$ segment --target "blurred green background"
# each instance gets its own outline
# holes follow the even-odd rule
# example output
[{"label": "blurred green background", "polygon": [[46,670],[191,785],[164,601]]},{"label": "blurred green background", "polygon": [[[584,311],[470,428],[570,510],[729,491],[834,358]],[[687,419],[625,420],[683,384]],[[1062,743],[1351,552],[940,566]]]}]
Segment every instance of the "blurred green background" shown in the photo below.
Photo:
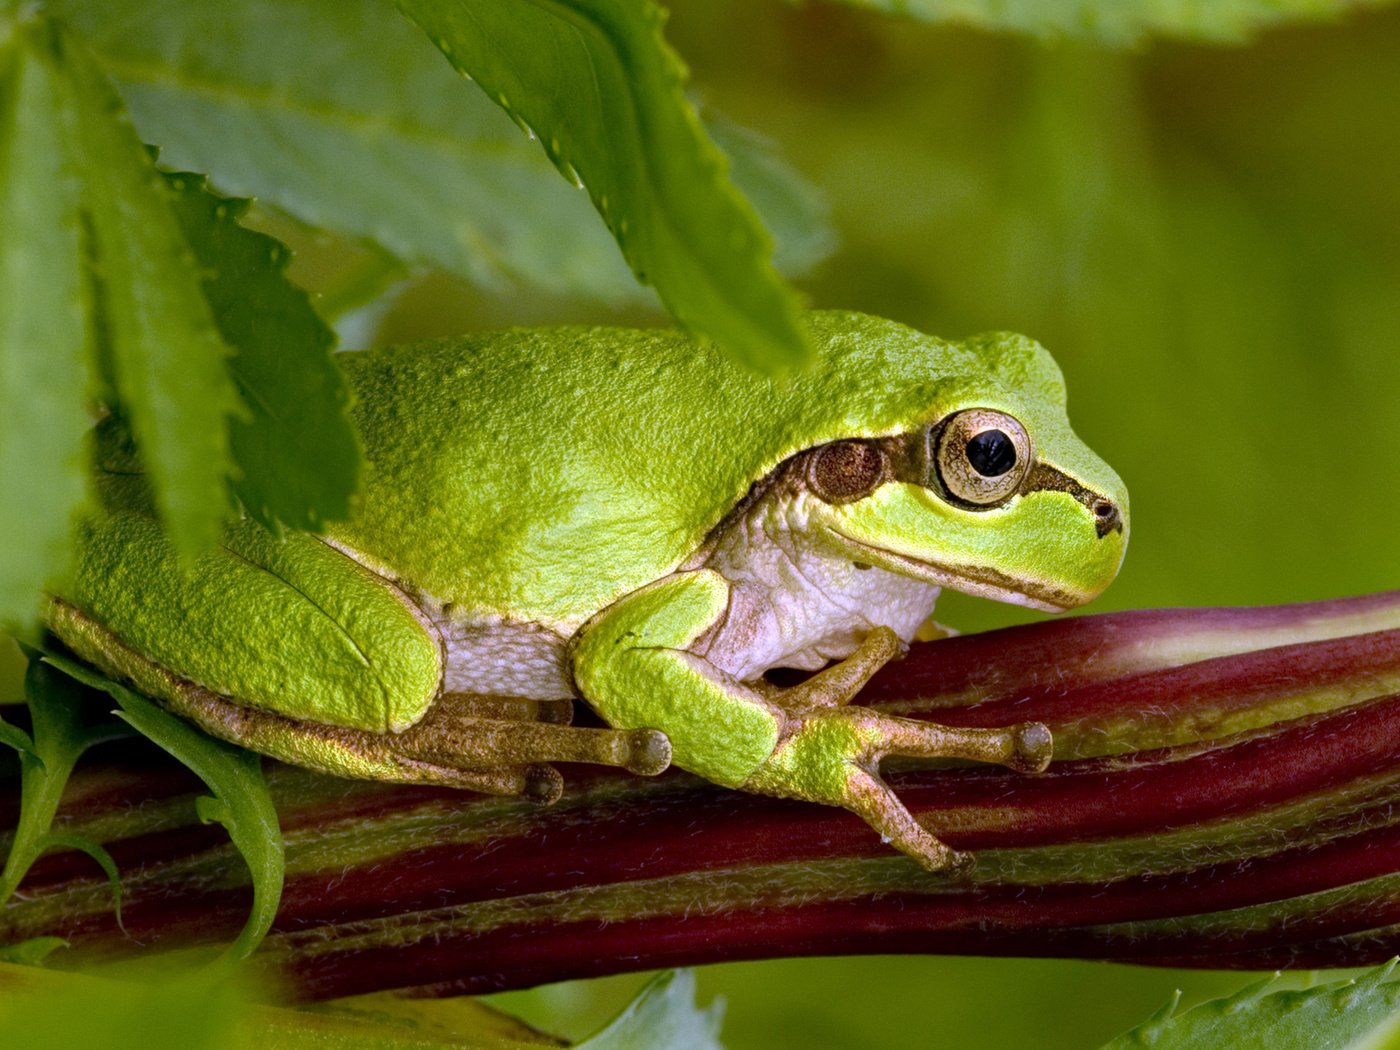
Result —
[{"label": "blurred green background", "polygon": [[[840,243],[835,255],[801,283],[815,306],[861,308],[949,337],[1000,327],[1021,330],[1047,344],[1065,369],[1076,428],[1123,476],[1132,492],[1133,539],[1121,578],[1095,608],[1283,602],[1400,588],[1400,9],[1359,13],[1341,22],[1274,30],[1234,47],[1158,42],[1126,52],[926,25],[841,7],[690,0],[674,3],[668,36],[693,69],[697,96],[710,108],[766,135],[826,199]],[[889,957],[722,965],[701,972],[701,991],[728,997],[730,1047],[1092,1047],[1151,1012],[1181,985],[1192,999],[1239,986],[1244,976],[1171,972],[1074,962]],[[660,313],[618,310],[530,293],[489,294],[441,276],[413,280],[382,320],[376,339],[394,341],[499,324],[589,320],[663,323]],[[500,997],[546,1027],[580,1035],[641,985],[635,976]],[[939,618],[967,630],[1025,619],[1019,612],[951,596]],[[346,246],[294,237],[307,283],[324,283]],[[18,695],[13,652],[0,657],[6,698]]]}]

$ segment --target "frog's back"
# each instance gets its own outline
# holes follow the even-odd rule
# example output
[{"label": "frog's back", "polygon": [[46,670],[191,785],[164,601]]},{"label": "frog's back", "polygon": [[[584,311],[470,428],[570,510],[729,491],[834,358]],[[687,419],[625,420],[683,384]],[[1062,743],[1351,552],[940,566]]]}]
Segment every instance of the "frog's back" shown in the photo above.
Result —
[{"label": "frog's back", "polygon": [[812,365],[786,381],[764,378],[734,363],[717,348],[697,345],[673,331],[600,328],[514,329],[346,355],[341,360],[357,396],[356,418],[365,444],[367,464],[361,508],[353,519],[331,530],[332,538],[361,553],[369,563],[471,618],[500,616],[570,629],[617,598],[676,569],[755,483],[786,457],[838,437],[892,435],[936,414],[949,393],[986,378],[986,365],[969,351],[888,321],[845,312],[808,315],[817,355]]}]

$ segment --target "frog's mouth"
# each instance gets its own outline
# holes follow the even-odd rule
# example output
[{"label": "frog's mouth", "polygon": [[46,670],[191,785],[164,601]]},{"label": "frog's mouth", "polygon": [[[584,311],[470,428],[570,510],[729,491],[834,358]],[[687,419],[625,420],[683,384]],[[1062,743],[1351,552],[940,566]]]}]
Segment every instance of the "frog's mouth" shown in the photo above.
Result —
[{"label": "frog's mouth", "polygon": [[1083,604],[1094,597],[1054,586],[1042,581],[1016,578],[987,567],[933,563],[861,542],[834,528],[829,528],[830,535],[853,561],[976,596],[1050,612],[1062,612]]}]

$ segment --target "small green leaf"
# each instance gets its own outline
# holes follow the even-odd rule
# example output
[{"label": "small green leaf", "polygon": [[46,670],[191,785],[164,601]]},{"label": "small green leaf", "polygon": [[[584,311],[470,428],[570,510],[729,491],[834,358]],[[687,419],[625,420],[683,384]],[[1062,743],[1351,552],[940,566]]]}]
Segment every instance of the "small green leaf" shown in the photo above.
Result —
[{"label": "small green leaf", "polygon": [[990,29],[1019,31],[1046,38],[1077,37],[1117,45],[1132,44],[1152,35],[1237,43],[1262,30],[1295,22],[1333,21],[1360,7],[1383,6],[1392,0],[1212,0],[1206,3],[1183,3],[1175,0],[962,0],[844,0],[848,4],[927,21],[967,24]]},{"label": "small green leaf", "polygon": [[82,397],[87,385],[85,307],[79,238],[79,188],[63,136],[61,85],[53,43],[40,24],[22,22],[4,39],[5,25],[0,21],[0,241],[0,538],[0,624],[17,630],[36,620],[42,586],[55,580],[69,560],[68,541],[72,521],[87,492],[83,468],[83,436],[89,425]]},{"label": "small green leaf", "polygon": [[359,441],[349,419],[349,390],[332,357],[335,336],[312,308],[307,295],[284,277],[291,253],[274,238],[243,228],[238,221],[248,207],[248,201],[223,198],[205,190],[203,176],[182,173],[167,176],[180,225],[202,268],[204,292],[222,336],[235,352],[228,365],[249,412],[247,419],[234,421],[231,432],[233,453],[242,473],[233,487],[252,516],[270,529],[280,523],[313,531],[347,515],[360,464]]},{"label": "small green leaf", "polygon": [[7,963],[19,965],[36,966],[40,965],[56,950],[67,946],[68,942],[61,938],[49,936],[43,936],[28,939],[11,945],[0,947],[0,963]]},{"label": "small green leaf", "polygon": [[108,879],[113,898],[114,910],[118,926],[122,925],[121,911],[122,897],[120,874],[115,862],[108,851],[94,840],[78,834],[51,832],[44,837],[44,848],[67,848],[85,853],[101,867]]},{"label": "small green leaf", "polygon": [[693,970],[681,970],[659,973],[619,1015],[603,1029],[577,1046],[577,1050],[650,1050],[661,1046],[671,1050],[724,1050],[718,1036],[725,1008],[721,999],[702,1009],[695,1004],[696,983]]},{"label": "small green leaf", "polygon": [[81,172],[102,367],[153,479],[157,505],[175,545],[188,554],[212,542],[229,507],[227,482],[233,471],[227,423],[242,411],[224,361],[229,352],[216,329],[199,281],[199,269],[174,214],[171,194],[127,120],[118,96],[81,44],[55,26],[53,33],[64,74],[64,108],[69,139]]},{"label": "small green leaf", "polygon": [[1175,1000],[1138,1027],[1110,1041],[1102,1050],[1129,1050],[1136,1047],[1150,1047],[1156,1050],[1254,1050],[1357,1050],[1388,1045],[1387,1040],[1400,1031],[1400,979],[1394,979],[1395,959],[1354,980],[1337,981],[1302,990],[1268,991],[1273,980],[1260,981],[1227,998],[1210,1001],[1174,1015]]},{"label": "small green leaf", "polygon": [[[85,727],[80,713],[83,690],[69,678],[48,667],[36,656],[31,659],[25,675],[25,693],[33,724],[32,740],[21,751],[21,801],[18,825],[0,879],[0,904],[11,896],[33,863],[49,845],[60,844],[50,830],[65,786],[78,757],[99,738]],[[103,865],[110,877],[116,870]]]},{"label": "small green leaf", "polygon": [[798,298],[772,267],[770,238],[750,205],[729,179],[725,157],[709,138],[683,92],[684,67],[662,38],[663,11],[649,0],[480,0],[467,5],[449,0],[395,0],[460,71],[474,78],[494,101],[539,139],[546,153],[567,177],[581,180],[639,280],[653,285],[672,314],[693,333],[716,341],[739,359],[756,367],[781,368],[801,362],[808,349],[798,322]]},{"label": "small green leaf", "polygon": [[[0,743],[7,744],[20,753],[33,755],[34,747],[32,739],[20,728],[0,719]],[[34,756],[35,760],[42,764],[41,760]]]},{"label": "small green leaf", "polygon": [[224,953],[225,960],[236,961],[252,953],[264,937],[276,915],[284,877],[284,850],[278,819],[256,754],[218,741],[158,707],[151,701],[79,663],[55,653],[47,653],[44,660],[92,688],[103,691],[119,703],[119,716],[198,775],[216,796],[213,800],[198,803],[201,819],[213,819],[223,824],[249,869],[254,897],[250,916],[236,941]]}]

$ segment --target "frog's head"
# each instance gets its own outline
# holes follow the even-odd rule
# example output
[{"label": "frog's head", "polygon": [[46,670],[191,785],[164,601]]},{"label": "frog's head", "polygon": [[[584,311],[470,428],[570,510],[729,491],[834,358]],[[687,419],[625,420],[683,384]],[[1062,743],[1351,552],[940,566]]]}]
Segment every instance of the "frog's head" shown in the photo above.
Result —
[{"label": "frog's head", "polygon": [[1114,471],[1074,435],[1067,420],[1063,379],[1051,356],[1037,344],[1021,336],[1000,333],[978,337],[962,345],[978,374],[943,378],[936,384],[932,408],[898,436],[837,441],[813,450],[805,460],[806,486],[813,495],[813,523],[853,560],[981,596],[1054,611],[1080,605],[1098,595],[1114,579],[1129,536],[1127,489]]}]

